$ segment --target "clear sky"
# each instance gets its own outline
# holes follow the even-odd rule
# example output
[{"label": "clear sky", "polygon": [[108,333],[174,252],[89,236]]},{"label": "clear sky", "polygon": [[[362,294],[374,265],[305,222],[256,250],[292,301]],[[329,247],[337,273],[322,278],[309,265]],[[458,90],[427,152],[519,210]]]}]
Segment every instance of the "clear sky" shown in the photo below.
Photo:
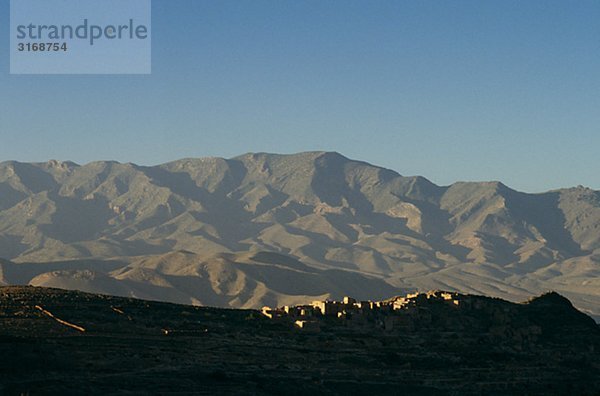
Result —
[{"label": "clear sky", "polygon": [[152,74],[135,76],[29,76],[9,75],[8,43],[9,1],[0,0],[0,160],[45,161],[49,159],[72,160],[79,163],[108,159],[151,165],[185,157],[219,156],[229,157],[251,151],[287,153],[310,150],[334,150],[350,157],[394,169],[403,175],[422,175],[442,186],[460,180],[499,180],[516,189],[534,192],[582,184],[600,190],[600,1],[501,0],[487,1],[306,1],[152,0]]}]

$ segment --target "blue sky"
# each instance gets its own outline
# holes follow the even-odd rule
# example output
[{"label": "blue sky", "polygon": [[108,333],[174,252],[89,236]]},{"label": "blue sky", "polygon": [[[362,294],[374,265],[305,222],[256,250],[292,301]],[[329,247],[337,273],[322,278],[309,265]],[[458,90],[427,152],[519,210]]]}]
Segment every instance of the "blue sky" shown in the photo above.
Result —
[{"label": "blue sky", "polygon": [[9,75],[8,0],[0,1],[0,149],[0,160],[43,161],[50,159],[72,160],[79,163],[107,159],[151,165],[185,157],[218,156],[229,157],[251,151],[288,153],[309,150],[335,150],[347,156],[391,168],[405,175],[422,175],[443,186],[459,180],[500,180],[513,188],[534,192],[582,184],[600,190],[600,1],[316,1],[252,1],[152,0],[152,75],[49,76]]}]

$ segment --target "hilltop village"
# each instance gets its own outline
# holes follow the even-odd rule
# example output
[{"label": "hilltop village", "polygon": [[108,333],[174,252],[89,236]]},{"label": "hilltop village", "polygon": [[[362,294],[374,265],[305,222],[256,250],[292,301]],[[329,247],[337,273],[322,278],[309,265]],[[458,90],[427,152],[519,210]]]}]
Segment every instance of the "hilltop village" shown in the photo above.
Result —
[{"label": "hilltop village", "polygon": [[[312,333],[319,333],[322,327],[329,325],[342,326],[359,331],[369,328],[381,329],[386,332],[397,331],[411,332],[421,328],[435,325],[435,321],[455,321],[455,328],[460,329],[464,324],[460,318],[466,318],[474,314],[484,314],[493,318],[492,331],[499,335],[504,334],[514,315],[514,308],[500,300],[485,298],[478,296],[436,290],[423,293],[415,293],[382,301],[358,301],[350,297],[344,297],[342,301],[314,301],[308,305],[284,306],[279,308],[263,307],[261,313],[274,321],[292,322],[297,329]],[[536,336],[541,332],[538,326],[530,326],[512,335],[522,340]]]},{"label": "hilltop village", "polygon": [[[176,388],[179,393],[196,394],[199,389],[208,394],[249,394],[262,395],[285,394],[478,395],[600,395],[600,327],[589,317],[575,309],[567,299],[555,293],[548,293],[521,304],[480,296],[440,292],[418,293],[377,302],[345,298],[341,301],[318,301],[307,305],[257,311],[180,305],[55,289],[32,287],[0,287],[0,354],[12,358],[0,360],[0,394],[70,394],[74,388],[91,395],[118,394],[170,394]],[[90,384],[99,384],[99,392],[90,391]]]},{"label": "hilltop village", "polygon": [[279,308],[263,307],[261,313],[272,320],[281,321],[293,321],[296,327],[308,332],[319,332],[322,324],[334,318],[351,327],[357,327],[372,326],[389,331],[396,329],[412,330],[416,322],[423,323],[431,323],[433,311],[437,308],[448,307],[455,309],[467,310],[474,309],[478,310],[485,309],[486,302],[476,296],[465,295],[453,292],[437,291],[438,290],[425,293],[415,293],[382,301],[358,301],[350,297],[344,297],[342,301],[314,301],[309,305],[284,306]]}]

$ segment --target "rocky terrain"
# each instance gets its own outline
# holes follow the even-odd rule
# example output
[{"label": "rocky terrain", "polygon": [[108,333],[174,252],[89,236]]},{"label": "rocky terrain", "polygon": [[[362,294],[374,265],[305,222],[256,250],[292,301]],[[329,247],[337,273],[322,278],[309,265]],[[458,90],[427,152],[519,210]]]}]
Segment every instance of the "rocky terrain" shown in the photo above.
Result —
[{"label": "rocky terrain", "polygon": [[310,152],[291,155],[249,154],[231,159],[212,158],[186,159],[151,167],[113,162],[96,162],[81,166],[70,162],[24,163],[0,162],[0,258],[0,284],[27,284],[58,287],[183,303],[238,307],[295,304],[318,298],[339,298],[346,294],[362,298],[384,298],[411,290],[443,289],[496,296],[515,301],[555,289],[587,313],[600,316],[600,192],[580,187],[535,194],[520,193],[498,182],[462,182],[440,187],[421,177],[405,177],[395,172],[328,152]]},{"label": "rocky terrain", "polygon": [[568,300],[555,293],[550,293],[521,304],[485,297],[452,294],[452,298],[469,304],[456,305],[439,298],[441,293],[428,294],[426,298],[415,297],[413,305],[418,312],[411,327],[386,328],[369,322],[357,327],[340,318],[322,317],[320,332],[306,332],[287,321],[269,319],[257,311],[187,306],[45,288],[23,287],[1,287],[0,292],[0,352],[5,358],[0,361],[0,393],[4,395],[83,394],[308,394],[368,394],[526,395],[597,395],[600,391],[600,328],[592,319],[573,308]]}]

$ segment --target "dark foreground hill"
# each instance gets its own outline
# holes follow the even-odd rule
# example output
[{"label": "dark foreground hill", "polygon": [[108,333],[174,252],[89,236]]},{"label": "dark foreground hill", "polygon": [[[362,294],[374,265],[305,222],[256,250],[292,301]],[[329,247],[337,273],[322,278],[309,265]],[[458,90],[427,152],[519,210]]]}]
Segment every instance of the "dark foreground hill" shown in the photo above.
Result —
[{"label": "dark foreground hill", "polygon": [[321,318],[321,332],[312,333],[296,328],[293,322],[268,319],[257,311],[186,306],[44,288],[22,287],[2,287],[0,293],[0,395],[39,394],[164,394],[346,394],[553,395],[597,395],[600,391],[600,330],[592,319],[573,308],[569,301],[553,292],[521,304],[479,296],[460,296],[461,301],[472,301],[465,305],[448,304],[433,298],[417,298],[417,312],[411,327],[386,329],[375,321],[356,328],[341,318]]},{"label": "dark foreground hill", "polygon": [[[28,284],[130,296],[171,302],[243,308],[259,308],[265,304],[287,304],[346,293],[364,293],[372,299],[388,297],[408,289],[441,289],[494,296],[515,301],[553,289],[568,297],[578,308],[600,317],[600,192],[580,187],[535,194],[520,193],[498,182],[471,182],[439,187],[422,177],[407,176],[330,152],[309,152],[290,155],[248,154],[231,159],[213,158],[186,159],[150,167],[106,161],[80,165],[69,162],[21,163],[12,161],[0,163],[0,257],[19,265],[0,262],[0,284]],[[277,256],[261,257],[257,251]]]}]

